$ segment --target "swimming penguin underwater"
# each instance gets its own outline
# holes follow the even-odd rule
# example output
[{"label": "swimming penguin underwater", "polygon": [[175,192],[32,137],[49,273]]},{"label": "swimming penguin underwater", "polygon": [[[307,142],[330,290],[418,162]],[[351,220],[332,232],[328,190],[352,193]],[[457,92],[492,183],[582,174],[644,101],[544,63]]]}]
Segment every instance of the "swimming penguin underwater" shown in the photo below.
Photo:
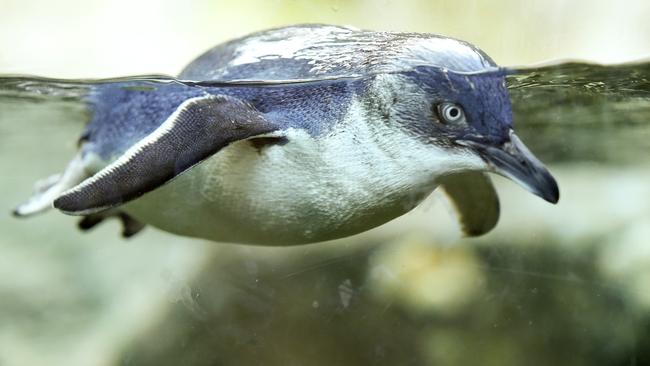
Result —
[{"label": "swimming penguin underwater", "polygon": [[511,104],[505,81],[506,72],[477,47],[458,40],[430,34],[374,32],[329,25],[299,25],[262,31],[219,45],[190,63],[176,79],[118,81],[95,84],[83,98],[92,115],[79,140],[79,150],[63,173],[39,183],[34,197],[14,210],[16,216],[28,216],[54,207],[66,214],[83,216],[79,227],[87,229],[113,215],[122,218],[125,236],[133,235],[146,224],[181,235],[226,242],[272,245],[304,244],[345,237],[379,226],[411,210],[437,187],[441,187],[455,205],[465,235],[481,235],[495,227],[499,214],[499,200],[486,171],[506,176],[552,204],[559,200],[559,191],[554,178],[513,132]]}]

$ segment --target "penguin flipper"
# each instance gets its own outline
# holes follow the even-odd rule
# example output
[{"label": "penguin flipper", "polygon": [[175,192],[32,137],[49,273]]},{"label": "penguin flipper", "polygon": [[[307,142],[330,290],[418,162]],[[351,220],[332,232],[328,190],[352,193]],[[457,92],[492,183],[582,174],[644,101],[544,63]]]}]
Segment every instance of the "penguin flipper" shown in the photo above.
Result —
[{"label": "penguin flipper", "polygon": [[465,236],[479,236],[485,234],[495,227],[499,217],[500,212],[500,208],[498,196],[489,176],[487,174],[479,172],[463,172],[445,176],[440,180],[441,186],[454,205],[459,217],[461,227]]},{"label": "penguin flipper", "polygon": [[266,135],[280,128],[250,104],[237,98],[221,95],[206,95],[186,100],[154,131],[131,147],[112,163],[78,185],[62,193],[54,202],[54,207],[65,213],[73,215],[88,215],[107,210],[135,199],[163,185],[233,142]]}]

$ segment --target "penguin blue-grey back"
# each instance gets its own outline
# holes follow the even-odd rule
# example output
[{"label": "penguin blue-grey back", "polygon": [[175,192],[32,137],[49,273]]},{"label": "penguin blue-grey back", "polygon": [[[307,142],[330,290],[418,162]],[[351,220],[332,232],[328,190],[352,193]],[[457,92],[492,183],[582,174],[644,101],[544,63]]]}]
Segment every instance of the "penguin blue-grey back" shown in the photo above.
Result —
[{"label": "penguin blue-grey back", "polygon": [[418,66],[436,66],[457,72],[469,73],[486,71],[498,68],[492,59],[479,49],[468,43],[450,38],[431,34],[413,33],[374,32],[345,27],[326,25],[298,25],[268,30],[256,33],[218,45],[191,62],[179,75],[180,79],[201,80],[262,80],[267,81],[310,80],[328,78],[347,78],[372,74],[408,71]]},{"label": "penguin blue-grey back", "polygon": [[456,207],[466,235],[483,235],[496,225],[500,211],[497,196],[486,171],[507,176],[548,201],[556,203],[560,195],[555,180],[513,132],[511,107],[503,70],[479,49],[465,42],[430,34],[375,32],[325,25],[303,25],[266,30],[217,46],[188,65],[178,78],[160,82],[143,80],[97,84],[84,99],[93,115],[81,135],[79,151],[62,174],[48,179],[29,201],[15,209],[15,215],[26,216],[54,207],[68,214],[83,216],[80,226],[87,230],[111,215],[122,219],[125,236],[131,236],[148,224],[176,234],[227,242],[281,245],[310,243],[344,237],[368,230],[406,213],[438,187],[442,187]]}]

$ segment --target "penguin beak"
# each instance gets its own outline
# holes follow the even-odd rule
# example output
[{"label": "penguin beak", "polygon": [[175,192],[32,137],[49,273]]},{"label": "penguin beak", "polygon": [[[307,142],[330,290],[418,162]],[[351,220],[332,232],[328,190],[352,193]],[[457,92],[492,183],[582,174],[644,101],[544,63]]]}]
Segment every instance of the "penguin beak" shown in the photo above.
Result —
[{"label": "penguin beak", "polygon": [[477,149],[479,154],[487,163],[491,170],[495,173],[506,177],[516,182],[532,193],[553,204],[557,203],[559,199],[559,189],[555,179],[539,160],[533,155],[512,130],[510,130],[510,139],[500,146],[496,146],[464,140],[461,143],[472,146]]}]

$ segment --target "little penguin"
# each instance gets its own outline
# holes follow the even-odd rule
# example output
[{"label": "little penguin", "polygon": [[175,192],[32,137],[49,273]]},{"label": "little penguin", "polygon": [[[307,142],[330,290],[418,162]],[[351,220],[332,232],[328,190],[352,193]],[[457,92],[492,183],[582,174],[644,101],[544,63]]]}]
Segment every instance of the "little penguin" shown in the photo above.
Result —
[{"label": "little penguin", "polygon": [[311,24],[265,30],[216,46],[189,64],[177,78],[142,78],[109,80],[93,84],[82,98],[91,116],[79,138],[79,150],[63,172],[38,183],[33,197],[13,211],[16,216],[28,216],[53,207],[66,214],[82,216],[79,226],[87,230],[108,217],[118,217],[123,223],[123,236],[132,236],[147,224],[175,234],[223,242],[265,245],[298,245],[346,237],[374,228],[410,211],[439,186],[456,207],[463,232],[469,237],[484,234],[496,225],[499,215],[499,200],[487,172],[508,177],[548,202],[557,203],[560,194],[555,179],[514,133],[511,103],[506,84],[507,72],[477,47],[459,40],[431,34],[364,31],[349,27]]}]

